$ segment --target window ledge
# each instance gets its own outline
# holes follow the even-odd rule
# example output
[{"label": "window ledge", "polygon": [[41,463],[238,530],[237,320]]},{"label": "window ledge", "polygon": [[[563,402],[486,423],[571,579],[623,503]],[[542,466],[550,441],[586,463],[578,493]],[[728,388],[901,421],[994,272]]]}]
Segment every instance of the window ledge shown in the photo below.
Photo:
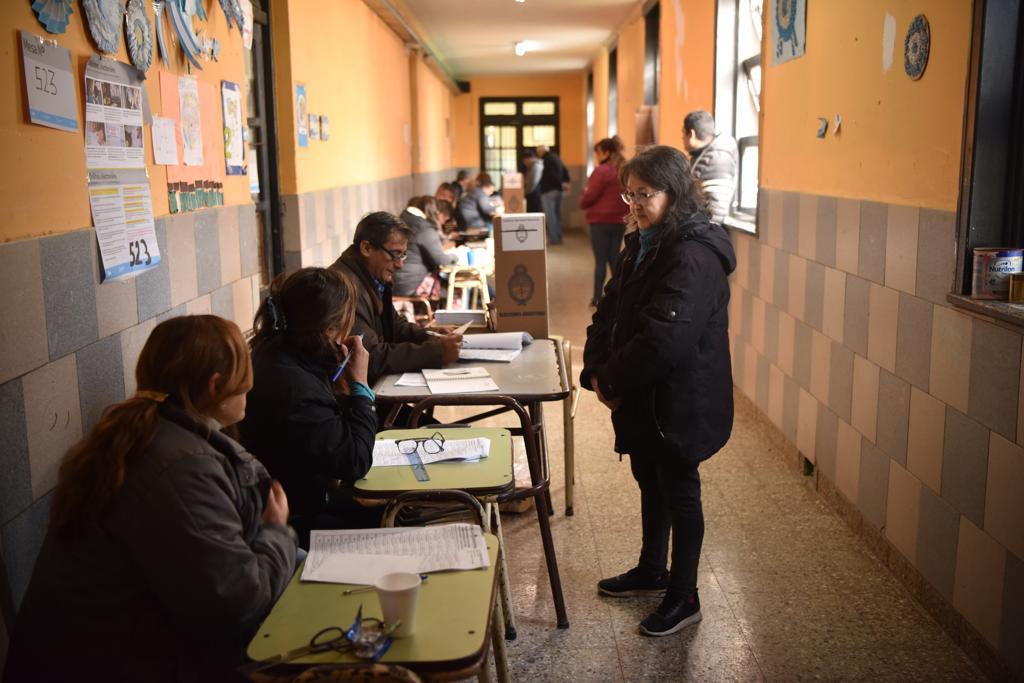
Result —
[{"label": "window ledge", "polygon": [[957,308],[963,309],[968,312],[980,315],[1012,325],[1020,331],[1024,331],[1024,304],[1012,303],[1004,301],[998,301],[975,299],[968,296],[949,293],[946,298],[948,302]]},{"label": "window ledge", "polygon": [[736,229],[752,234],[756,234],[757,232],[756,220],[749,220],[738,214],[733,214],[726,217],[723,223],[725,227]]}]

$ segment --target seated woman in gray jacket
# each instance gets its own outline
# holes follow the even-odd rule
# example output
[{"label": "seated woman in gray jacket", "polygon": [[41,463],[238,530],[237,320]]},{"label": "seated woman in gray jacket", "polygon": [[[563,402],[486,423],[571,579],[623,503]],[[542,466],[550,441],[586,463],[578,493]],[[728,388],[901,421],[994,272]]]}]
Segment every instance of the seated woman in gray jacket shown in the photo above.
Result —
[{"label": "seated woman in gray jacket", "polygon": [[253,374],[248,348],[237,326],[213,315],[175,317],[158,325],[147,340],[136,367],[137,394],[110,407],[90,433],[67,453],[60,467],[47,533],[13,631],[4,681],[230,681],[250,639],[287,584],[295,567],[296,544],[286,524],[289,506],[280,485],[272,481],[263,466],[220,429],[242,419]]},{"label": "seated woman in gray jacket", "polygon": [[439,299],[441,295],[440,281],[438,273],[439,266],[457,263],[458,254],[444,251],[442,240],[442,228],[438,215],[436,199],[430,195],[410,198],[409,204],[399,217],[413,232],[408,244],[404,266],[394,273],[393,294],[399,296],[423,296],[433,300]]},{"label": "seated woman in gray jacket", "polygon": [[494,215],[502,213],[492,204],[491,197],[495,191],[495,185],[490,175],[482,171],[476,178],[476,186],[459,199],[457,209],[463,219],[465,228],[469,229],[489,227]]}]

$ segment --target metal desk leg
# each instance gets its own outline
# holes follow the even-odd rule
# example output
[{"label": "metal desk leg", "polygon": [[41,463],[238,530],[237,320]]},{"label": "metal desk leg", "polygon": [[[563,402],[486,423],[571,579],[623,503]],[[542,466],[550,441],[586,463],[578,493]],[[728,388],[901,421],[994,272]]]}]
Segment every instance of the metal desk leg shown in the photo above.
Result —
[{"label": "metal desk leg", "polygon": [[[541,457],[545,474],[549,473],[549,465],[550,461],[543,414],[543,406],[539,403],[530,403],[529,408],[530,416],[536,429],[536,438],[537,450]],[[544,493],[547,503],[549,515],[553,515],[554,511],[550,488],[547,488]]]},{"label": "metal desk leg", "polygon": [[564,461],[565,512],[566,516],[573,516],[574,512],[573,506],[574,502],[574,481],[575,477],[574,464],[574,408],[575,396],[578,390],[575,385],[571,356],[571,344],[569,340],[563,339],[562,344],[566,367],[571,389],[569,394],[563,401]]},{"label": "metal desk leg", "polygon": [[[495,669],[499,683],[510,683],[511,680],[508,667],[507,650],[505,640],[501,635],[503,624],[501,602],[496,596],[492,612],[492,621],[490,631],[491,644]],[[485,660],[483,670],[489,675],[488,665]]]},{"label": "metal desk leg", "polygon": [[[511,641],[517,639],[517,631],[511,597],[511,591],[509,575],[505,554],[501,551],[498,569],[499,573],[500,603],[504,613],[504,639]],[[500,548],[504,551],[504,542],[499,505],[495,504],[489,504],[488,517],[489,522],[493,513],[493,532],[497,536]]]}]

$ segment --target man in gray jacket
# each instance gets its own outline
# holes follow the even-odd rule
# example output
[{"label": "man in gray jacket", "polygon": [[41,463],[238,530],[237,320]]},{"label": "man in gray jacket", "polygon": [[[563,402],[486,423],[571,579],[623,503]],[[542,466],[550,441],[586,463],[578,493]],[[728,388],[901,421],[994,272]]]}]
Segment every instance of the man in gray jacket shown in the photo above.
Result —
[{"label": "man in gray jacket", "polygon": [[715,133],[715,121],[708,111],[698,110],[688,113],[683,122],[683,146],[690,159],[693,173],[701,182],[703,188],[708,197],[712,221],[721,224],[729,214],[735,193],[738,162],[738,151],[736,141],[726,133]]}]

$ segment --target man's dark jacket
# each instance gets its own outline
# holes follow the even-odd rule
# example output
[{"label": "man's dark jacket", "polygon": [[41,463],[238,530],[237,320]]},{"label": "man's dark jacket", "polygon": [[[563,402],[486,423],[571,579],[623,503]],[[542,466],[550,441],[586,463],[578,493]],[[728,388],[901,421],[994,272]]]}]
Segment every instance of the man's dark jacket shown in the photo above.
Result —
[{"label": "man's dark jacket", "polygon": [[395,311],[392,302],[392,289],[390,284],[385,286],[383,296],[378,295],[377,287],[372,277],[362,265],[356,245],[350,245],[330,268],[347,275],[357,289],[356,316],[351,334],[363,334],[362,342],[370,353],[368,376],[368,381],[371,387],[385,374],[419,370],[426,368],[440,368],[442,364],[442,349],[439,339],[429,336],[425,330],[409,323]]},{"label": "man's dark jacket", "polygon": [[735,254],[727,233],[720,225],[711,224],[703,214],[693,214],[681,225],[663,225],[660,236],[638,265],[639,233],[627,234],[625,247],[587,333],[581,384],[589,390],[595,376],[605,398],[622,400],[612,415],[618,453],[628,453],[660,447],[694,465],[716,453],[729,439],[733,420],[732,382],[727,314],[730,292],[727,276],[735,269]]},{"label": "man's dark jacket", "polygon": [[570,179],[567,169],[555,152],[548,150],[543,157],[543,168],[539,186],[541,194],[554,190],[561,190],[563,182],[567,183]]}]

